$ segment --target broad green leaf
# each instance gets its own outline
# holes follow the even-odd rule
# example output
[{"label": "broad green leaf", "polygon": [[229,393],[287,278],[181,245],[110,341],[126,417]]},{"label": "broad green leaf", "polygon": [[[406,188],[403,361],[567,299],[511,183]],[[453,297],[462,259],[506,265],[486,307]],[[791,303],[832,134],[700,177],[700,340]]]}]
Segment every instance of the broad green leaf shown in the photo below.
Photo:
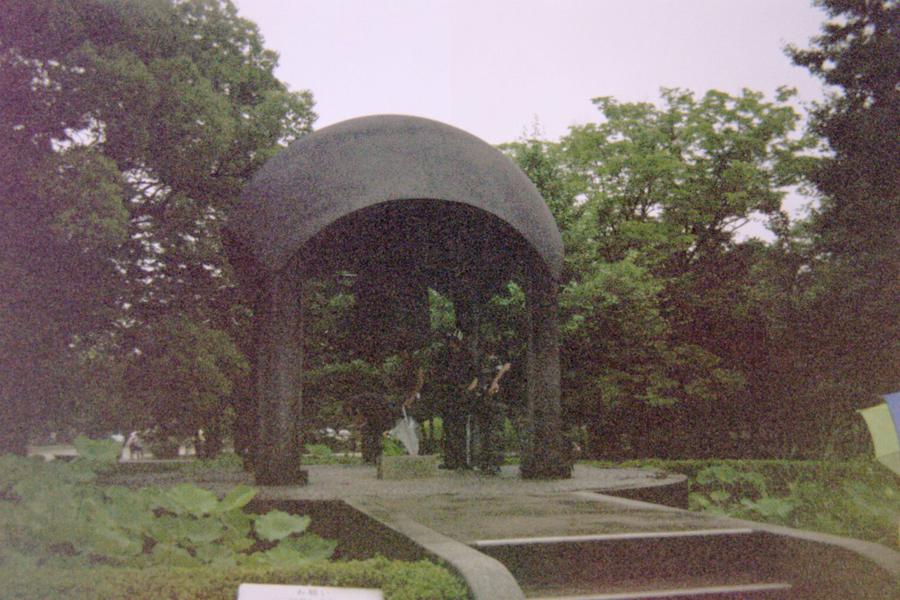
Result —
[{"label": "broad green leaf", "polygon": [[732,467],[727,465],[714,465],[701,470],[697,475],[697,482],[704,485],[716,482],[727,484],[734,484],[740,477],[740,473]]},{"label": "broad green leaf", "polygon": [[245,535],[239,535],[230,530],[228,530],[216,544],[226,547],[235,553],[243,552],[251,548],[255,543],[254,539]]},{"label": "broad green leaf", "polygon": [[204,563],[211,564],[220,568],[232,567],[237,564],[236,553],[232,548],[219,544],[208,544],[199,546],[195,550],[195,555],[197,559]]},{"label": "broad green leaf", "polygon": [[764,497],[757,501],[753,501],[746,499],[741,499],[741,504],[750,510],[757,513],[766,518],[777,517],[783,520],[790,516],[795,507],[793,503],[784,499],[769,497]]},{"label": "broad green leaf", "polygon": [[224,525],[219,520],[208,518],[197,519],[189,516],[177,516],[165,515],[155,519],[146,527],[146,535],[159,542],[175,544],[188,541],[192,544],[204,544],[213,542],[221,538],[226,530]]},{"label": "broad green leaf", "polygon": [[250,532],[252,527],[253,517],[240,511],[231,511],[218,515],[218,517],[221,523],[226,526],[229,531],[240,537],[246,537]]},{"label": "broad green leaf", "polygon": [[164,544],[168,543],[175,545],[178,541],[186,538],[186,533],[184,525],[185,521],[184,517],[168,515],[155,518],[147,528],[146,532],[149,537],[159,543]]},{"label": "broad green leaf", "polygon": [[257,516],[255,520],[255,529],[258,536],[262,539],[270,541],[277,541],[295,533],[300,533],[306,530],[310,522],[309,516],[300,516],[292,515],[282,511],[275,510],[260,516]]},{"label": "broad green leaf", "polygon": [[217,520],[208,518],[186,520],[182,525],[184,538],[193,543],[199,545],[211,543],[221,538],[225,532],[225,526]]},{"label": "broad green leaf", "polygon": [[219,503],[215,509],[215,513],[223,513],[232,511],[243,508],[247,504],[259,493],[257,489],[244,485],[240,485],[229,492]]},{"label": "broad green leaf", "polygon": [[170,501],[169,507],[177,514],[189,514],[197,516],[201,516],[214,511],[218,504],[218,500],[215,494],[208,490],[189,484],[180,484],[167,490],[165,494]]},{"label": "broad green leaf", "polygon": [[324,539],[315,534],[307,533],[298,537],[294,537],[282,540],[277,547],[284,547],[298,553],[303,556],[305,561],[310,562],[329,559],[332,556],[337,545],[337,541]]},{"label": "broad green leaf", "polygon": [[123,497],[114,501],[108,502],[103,508],[103,512],[107,514],[110,520],[125,530],[138,533],[146,532],[154,519],[153,514],[148,508],[134,498]]},{"label": "broad green leaf", "polygon": [[132,536],[121,530],[116,528],[101,528],[96,529],[93,533],[90,545],[91,553],[98,554],[115,559],[119,557],[135,556],[139,554],[143,551],[143,544],[140,537]]},{"label": "broad green leaf", "polygon": [[741,479],[750,483],[762,494],[766,495],[766,486],[765,477],[759,473],[751,471],[752,472],[745,472],[741,474]]},{"label": "broad green leaf", "polygon": [[302,554],[294,550],[280,545],[265,552],[260,553],[256,553],[256,557],[260,564],[264,564],[276,568],[290,568],[298,566],[308,562]]},{"label": "broad green leaf", "polygon": [[328,559],[333,553],[336,543],[322,539],[317,536],[309,534],[296,538],[283,540],[275,547],[265,552],[250,555],[248,563],[256,565],[263,565],[278,568],[293,568],[314,562]]},{"label": "broad green leaf", "polygon": [[158,543],[153,548],[151,555],[152,560],[154,564],[166,566],[176,566],[180,567],[196,565],[200,562],[193,557],[184,549],[172,544],[162,543]]},{"label": "broad green leaf", "polygon": [[703,494],[698,492],[693,492],[689,494],[689,506],[693,509],[697,509],[704,510],[712,505],[711,501]]}]

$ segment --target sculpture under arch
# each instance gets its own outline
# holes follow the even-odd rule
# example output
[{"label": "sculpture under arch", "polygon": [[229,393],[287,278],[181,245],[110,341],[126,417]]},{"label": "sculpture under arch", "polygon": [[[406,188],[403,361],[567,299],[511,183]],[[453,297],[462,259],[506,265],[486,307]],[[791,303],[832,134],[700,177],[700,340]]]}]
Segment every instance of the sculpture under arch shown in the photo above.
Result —
[{"label": "sculpture under arch", "polygon": [[569,476],[561,433],[557,306],[557,284],[563,257],[562,239],[546,204],[529,179],[507,157],[483,141],[449,125],[417,117],[388,115],[357,118],[327,127],[297,141],[266,163],[246,186],[240,203],[230,213],[226,231],[227,250],[240,280],[257,292],[253,357],[259,436],[268,441],[257,449],[254,468],[258,484],[295,484],[306,480],[299,463],[303,315],[300,301],[305,277],[337,268],[359,272],[360,292],[373,308],[382,305],[376,297],[387,290],[413,307],[430,286],[450,296],[464,311],[472,309],[512,278],[524,286],[528,308],[528,428],[521,468],[522,477],[549,478]]}]

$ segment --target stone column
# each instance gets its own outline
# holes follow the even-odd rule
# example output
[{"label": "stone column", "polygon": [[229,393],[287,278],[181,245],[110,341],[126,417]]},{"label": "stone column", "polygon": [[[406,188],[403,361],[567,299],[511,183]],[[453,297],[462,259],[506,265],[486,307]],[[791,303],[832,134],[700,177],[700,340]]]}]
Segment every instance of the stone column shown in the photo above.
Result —
[{"label": "stone column", "polygon": [[558,284],[547,272],[545,266],[536,264],[529,271],[526,293],[526,306],[529,330],[527,364],[528,420],[520,471],[520,477],[538,479],[568,478],[571,474],[571,463],[564,446],[561,417],[558,306]]},{"label": "stone column", "polygon": [[257,341],[256,386],[258,426],[254,464],[256,482],[261,485],[304,485],[308,475],[301,467],[301,430],[303,343],[303,321],[301,298],[303,277],[298,273],[285,269],[268,277],[265,293],[261,294],[256,313]]}]

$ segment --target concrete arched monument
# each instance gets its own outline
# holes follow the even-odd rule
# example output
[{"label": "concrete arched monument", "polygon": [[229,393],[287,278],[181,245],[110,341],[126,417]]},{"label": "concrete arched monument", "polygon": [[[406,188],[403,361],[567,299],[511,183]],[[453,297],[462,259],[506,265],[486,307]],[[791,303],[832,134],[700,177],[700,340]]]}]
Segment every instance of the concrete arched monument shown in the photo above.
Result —
[{"label": "concrete arched monument", "polygon": [[370,351],[378,353],[388,341],[400,346],[415,344],[411,321],[427,328],[427,287],[433,287],[452,298],[462,321],[506,282],[516,280],[526,289],[528,344],[527,374],[528,428],[520,475],[530,478],[568,477],[560,418],[557,285],[564,254],[560,234],[544,200],[524,173],[502,153],[476,137],[442,123],[415,117],[389,115],[358,118],[327,127],[295,142],[266,163],[245,188],[241,201],[230,213],[225,237],[233,266],[244,284],[257,292],[253,357],[259,438],[266,440],[255,451],[255,475],[259,484],[297,484],[306,478],[299,464],[302,401],[303,323],[300,299],[305,278],[338,269],[356,273],[358,301],[373,314],[389,305],[406,311],[405,328],[372,334]]}]

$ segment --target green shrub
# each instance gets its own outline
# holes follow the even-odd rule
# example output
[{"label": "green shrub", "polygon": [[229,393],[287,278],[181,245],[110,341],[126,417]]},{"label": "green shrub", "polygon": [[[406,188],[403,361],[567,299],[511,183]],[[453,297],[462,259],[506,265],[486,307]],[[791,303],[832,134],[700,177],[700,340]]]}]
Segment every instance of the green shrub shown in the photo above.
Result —
[{"label": "green shrub", "polygon": [[305,444],[305,453],[302,459],[305,464],[362,464],[361,457],[343,454],[336,454],[331,447],[325,444]]},{"label": "green shrub", "polygon": [[758,472],[740,470],[729,464],[713,464],[700,470],[692,481],[692,490],[689,497],[692,508],[715,513],[747,518],[757,517],[786,525],[798,502],[792,498],[781,498],[769,496],[766,478]]},{"label": "green shrub", "polygon": [[443,422],[441,417],[437,416],[433,416],[428,420],[429,426],[431,429],[431,435],[435,442],[439,443],[443,441]]},{"label": "green shrub", "polygon": [[460,600],[468,597],[466,586],[445,569],[428,561],[410,562],[391,561],[380,557],[363,561],[321,562],[296,568],[242,567],[227,569],[205,567],[193,568],[165,568],[155,567],[143,569],[100,567],[77,569],[46,568],[15,561],[0,561],[0,581],[4,582],[0,597],[10,600],[45,600],[49,598],[64,598],[71,600],[155,600],[162,598],[180,600],[234,600],[240,582],[373,588],[383,590],[386,600]]},{"label": "green shrub", "polygon": [[136,600],[165,598],[191,600],[233,599],[240,582],[379,588],[387,598],[399,600],[467,598],[467,588],[447,570],[429,562],[408,563],[378,558],[365,561],[330,562],[335,544],[306,532],[310,519],[275,510],[259,515],[242,512],[257,491],[241,485],[220,499],[212,492],[189,484],[137,490],[97,485],[97,471],[106,471],[117,457],[103,446],[80,442],[87,451],[71,463],[0,455],[0,582],[0,598],[29,600],[46,598]]},{"label": "green shrub", "polygon": [[900,546],[896,530],[900,519],[900,494],[897,477],[877,463],[864,459],[844,461],[783,460],[668,460],[649,459],[614,463],[607,461],[589,461],[593,465],[604,466],[652,468],[686,475],[689,479],[691,508],[697,510],[868,540],[894,547]]},{"label": "green shrub", "polygon": [[213,458],[191,460],[177,465],[178,469],[191,473],[201,473],[207,471],[224,471],[239,472],[243,471],[243,461],[240,455],[233,452],[222,452]]},{"label": "green shrub", "polygon": [[157,565],[214,565],[231,568],[240,565],[293,565],[330,558],[336,544],[305,532],[310,519],[276,511],[263,515],[244,513],[243,508],[256,496],[256,490],[247,486],[238,486],[220,500],[213,492],[188,484],[181,484],[168,488],[147,488],[133,490],[118,486],[97,486],[95,469],[111,459],[98,447],[98,452],[78,459],[69,464],[7,456],[0,457],[0,543],[5,555],[37,559],[49,566],[101,564],[142,567]]},{"label": "green shrub", "polygon": [[438,454],[442,452],[443,440],[443,422],[441,417],[432,415],[421,422],[420,454]]},{"label": "green shrub", "polygon": [[331,460],[334,456],[334,452],[327,444],[305,444],[305,453],[313,460],[321,459],[322,460]]},{"label": "green shrub", "polygon": [[120,443],[114,440],[108,439],[92,440],[80,435],[72,442],[78,454],[78,458],[90,467],[93,471],[100,472],[107,471],[114,467],[118,460],[122,448]]},{"label": "green shrub", "polygon": [[405,447],[398,441],[385,435],[382,439],[382,453],[386,456],[402,456],[407,454]]},{"label": "green shrub", "polygon": [[512,421],[510,419],[506,418],[503,423],[503,435],[502,435],[504,451],[508,453],[518,453],[520,450],[520,443],[519,433]]},{"label": "green shrub", "polygon": [[[242,458],[234,452],[226,451],[219,454],[213,458],[197,458],[165,462],[137,462],[129,461],[116,464],[109,473],[113,475],[148,473],[179,473],[189,476],[194,476],[201,478],[213,472],[224,472],[239,473],[244,471]],[[109,479],[101,477],[100,482]]]}]

